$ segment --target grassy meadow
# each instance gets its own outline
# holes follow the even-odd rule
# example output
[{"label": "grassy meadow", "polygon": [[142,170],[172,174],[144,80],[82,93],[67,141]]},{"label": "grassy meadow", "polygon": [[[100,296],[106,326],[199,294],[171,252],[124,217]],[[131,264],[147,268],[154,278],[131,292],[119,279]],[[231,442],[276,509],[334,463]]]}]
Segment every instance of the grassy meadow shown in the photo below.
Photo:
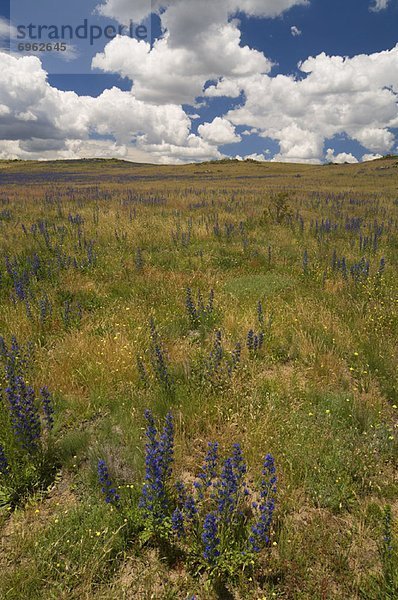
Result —
[{"label": "grassy meadow", "polygon": [[[398,599],[398,367],[398,157],[363,164],[320,166],[225,162],[170,167],[92,160],[48,163],[0,162],[0,384],[1,391],[0,454],[0,598],[7,600],[232,599]],[[146,409],[161,428],[169,411],[174,417],[174,456],[172,480],[191,484],[198,476],[210,442],[218,442],[222,459],[239,443],[246,459],[249,480],[258,484],[265,455],[271,454],[276,463],[277,489],[268,542],[256,557],[255,565],[240,563],[234,553],[227,576],[213,578],[211,569],[188,559],[194,552],[203,559],[202,538],[170,541],[148,530],[138,504],[146,468]],[[36,391],[47,387],[53,398],[53,423],[47,432],[42,421],[40,451],[21,445],[9,400],[10,369]],[[120,500],[106,503],[97,472],[98,460],[104,460]]]}]

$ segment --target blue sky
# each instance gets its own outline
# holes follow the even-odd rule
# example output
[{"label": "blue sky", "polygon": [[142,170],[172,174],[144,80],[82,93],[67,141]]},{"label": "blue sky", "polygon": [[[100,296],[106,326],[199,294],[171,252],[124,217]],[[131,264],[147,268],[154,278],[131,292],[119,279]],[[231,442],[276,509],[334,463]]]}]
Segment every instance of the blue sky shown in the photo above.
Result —
[{"label": "blue sky", "polygon": [[[157,162],[185,162],[220,158],[224,156],[295,162],[354,161],[373,158],[397,150],[398,38],[398,0],[218,0],[217,4],[208,0],[153,0],[150,14],[150,0],[71,0],[62,4],[47,0],[32,3],[25,0],[13,0],[1,5],[2,62],[9,90],[0,88],[0,157],[57,158],[99,155]],[[22,40],[15,29],[30,23],[77,27],[87,19],[89,26],[117,28],[121,24],[133,21],[135,30],[142,21],[149,35],[142,41],[124,35],[112,40],[103,34],[91,44],[85,39],[66,40],[67,51],[32,51],[29,35]],[[31,98],[20,79],[25,71],[35,92]],[[8,18],[11,22],[11,53],[7,52],[8,41],[6,28]],[[40,41],[56,43],[44,36]]]},{"label": "blue sky", "polygon": [[[394,47],[398,40],[398,2],[391,2],[387,9],[377,12],[369,11],[370,4],[365,0],[313,0],[309,6],[300,6],[294,7],[280,18],[263,21],[242,17],[242,41],[262,51],[278,64],[274,71],[284,73],[297,73],[297,64],[309,56],[322,53],[350,56],[363,53],[369,54]],[[297,26],[303,35],[293,37],[290,32],[291,26]]]}]

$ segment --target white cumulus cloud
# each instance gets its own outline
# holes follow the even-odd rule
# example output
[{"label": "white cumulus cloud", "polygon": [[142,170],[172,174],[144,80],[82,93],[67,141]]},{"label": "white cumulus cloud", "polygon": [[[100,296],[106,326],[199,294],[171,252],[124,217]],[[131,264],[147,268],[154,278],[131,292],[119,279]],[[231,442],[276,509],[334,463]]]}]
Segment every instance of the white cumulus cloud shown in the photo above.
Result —
[{"label": "white cumulus cloud", "polygon": [[368,154],[364,154],[361,159],[362,162],[366,162],[382,158],[382,155],[378,154],[366,153]]},{"label": "white cumulus cloud", "polygon": [[[218,158],[222,156],[214,145],[191,133],[191,120],[179,104],[153,104],[137,99],[132,92],[123,91],[116,87],[106,90],[97,97],[79,96],[73,92],[60,91],[49,85],[46,73],[37,57],[16,57],[0,52],[0,120],[1,156],[13,158],[18,156],[22,158],[72,158],[90,155],[96,150],[102,156],[112,155],[134,159],[144,158],[159,162]],[[114,142],[90,140],[89,136],[92,132],[113,138]],[[107,144],[111,154],[104,151]]]},{"label": "white cumulus cloud", "polygon": [[358,162],[357,158],[350,153],[344,153],[346,152],[338,153],[336,156],[333,149],[329,148],[326,153],[326,160],[329,162],[337,163],[338,164],[349,163],[353,164]]},{"label": "white cumulus cloud", "polygon": [[239,87],[244,91],[245,99],[243,106],[228,112],[226,116],[233,124],[256,128],[265,137],[269,137],[279,142],[281,151],[276,158],[280,160],[304,160],[311,162],[322,159],[325,140],[343,132],[372,152],[384,153],[390,150],[394,143],[394,134],[389,130],[398,127],[398,108],[397,104],[398,82],[398,46],[390,50],[368,55],[360,55],[349,58],[334,56],[330,57],[323,53],[308,59],[299,66],[306,77],[302,79],[280,75],[274,77],[259,75],[246,79]]},{"label": "white cumulus cloud", "polygon": [[291,34],[294,38],[295,37],[301,36],[302,32],[297,26],[292,26],[291,29]]},{"label": "white cumulus cloud", "polygon": [[217,12],[223,20],[239,11],[243,12],[250,16],[261,17],[276,17],[296,5],[308,5],[310,0],[188,0],[133,0],[107,0],[97,6],[97,11],[102,15],[113,18],[122,23],[128,23],[131,19],[138,22],[143,20],[152,12],[159,12],[162,8],[166,14],[174,9],[176,13],[183,13],[190,14],[192,23],[196,20],[196,26],[192,25],[196,30],[201,27],[201,17],[207,18],[206,22],[210,22],[208,15],[209,13],[213,15]]},{"label": "white cumulus cloud", "polygon": [[153,43],[153,47],[145,41],[138,41],[125,36],[118,36],[107,44],[103,52],[96,55],[92,62],[93,67],[109,73],[117,73],[132,80],[135,96],[139,99],[150,102],[162,103],[193,104],[197,97],[203,95],[203,90],[207,81],[227,77],[231,80],[245,78],[259,72],[270,72],[271,64],[262,53],[240,45],[241,34],[235,22],[210,28],[195,45],[176,47],[171,43],[171,33]]},{"label": "white cumulus cloud", "polygon": [[235,133],[235,128],[232,123],[223,118],[217,117],[210,123],[205,123],[199,126],[198,132],[202,138],[210,144],[218,146],[220,145],[239,142],[242,138]]},{"label": "white cumulus cloud", "polygon": [[205,84],[211,80],[218,81],[223,78],[232,80],[270,71],[271,63],[260,51],[241,45],[241,35],[238,20],[229,18],[239,11],[254,17],[277,17],[293,6],[308,4],[307,0],[155,0],[140,0],[134,3],[129,0],[108,0],[97,7],[101,13],[125,23],[131,18],[142,19],[151,11],[159,13],[164,35],[152,45],[120,36],[109,42],[102,53],[97,54],[93,60],[93,67],[106,72],[116,72],[132,80],[136,97],[145,101],[161,103],[193,103],[198,96],[202,95]]},{"label": "white cumulus cloud", "polygon": [[387,8],[390,2],[390,0],[374,0],[374,5],[373,3],[370,7],[370,10],[373,12],[378,12]]}]

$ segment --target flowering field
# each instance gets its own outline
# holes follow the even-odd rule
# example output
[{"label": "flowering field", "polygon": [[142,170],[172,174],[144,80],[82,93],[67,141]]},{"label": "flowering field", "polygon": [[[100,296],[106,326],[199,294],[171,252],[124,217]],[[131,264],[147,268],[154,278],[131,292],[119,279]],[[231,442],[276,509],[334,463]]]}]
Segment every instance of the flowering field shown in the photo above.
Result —
[{"label": "flowering field", "polygon": [[356,165],[305,166],[231,161],[178,167],[165,167],[93,160],[52,163],[0,162],[0,598],[9,599],[269,599],[393,599],[398,597],[398,474],[398,159],[393,157]]}]

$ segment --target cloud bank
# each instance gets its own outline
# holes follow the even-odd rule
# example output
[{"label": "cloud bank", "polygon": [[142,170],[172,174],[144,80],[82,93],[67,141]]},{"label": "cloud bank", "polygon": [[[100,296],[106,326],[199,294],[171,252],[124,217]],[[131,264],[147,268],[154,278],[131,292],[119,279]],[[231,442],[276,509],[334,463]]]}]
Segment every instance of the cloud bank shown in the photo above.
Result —
[{"label": "cloud bank", "polygon": [[[263,53],[242,43],[239,21],[235,17],[238,11],[255,18],[275,18],[296,5],[307,5],[305,0],[189,0],[153,0],[151,10],[159,12],[163,34],[152,44],[118,35],[93,57],[92,67],[100,72],[118,74],[131,80],[130,92],[115,87],[105,91],[97,97],[81,96],[52,87],[38,58],[33,56],[19,57],[0,52],[0,157],[27,158],[71,158],[90,155],[123,157],[132,160],[160,162],[181,162],[222,158],[222,145],[240,143],[242,131],[246,141],[252,135],[277,142],[280,148],[273,160],[317,163],[327,159],[337,163],[358,160],[348,153],[335,154],[330,142],[333,137],[344,134],[364,147],[368,158],[395,150],[396,141],[393,129],[398,128],[398,47],[369,55],[363,54],[348,58],[321,54],[308,58],[299,65],[298,76],[272,75],[272,63]],[[109,0],[96,8],[100,13],[124,23],[132,17],[136,22],[147,17],[151,7],[147,0]],[[192,130],[198,107],[214,98],[234,101],[235,107]],[[387,0],[377,0],[374,10],[386,8]],[[248,155],[269,159],[265,148],[263,153]],[[299,36],[297,27],[291,28],[292,35]]]}]

